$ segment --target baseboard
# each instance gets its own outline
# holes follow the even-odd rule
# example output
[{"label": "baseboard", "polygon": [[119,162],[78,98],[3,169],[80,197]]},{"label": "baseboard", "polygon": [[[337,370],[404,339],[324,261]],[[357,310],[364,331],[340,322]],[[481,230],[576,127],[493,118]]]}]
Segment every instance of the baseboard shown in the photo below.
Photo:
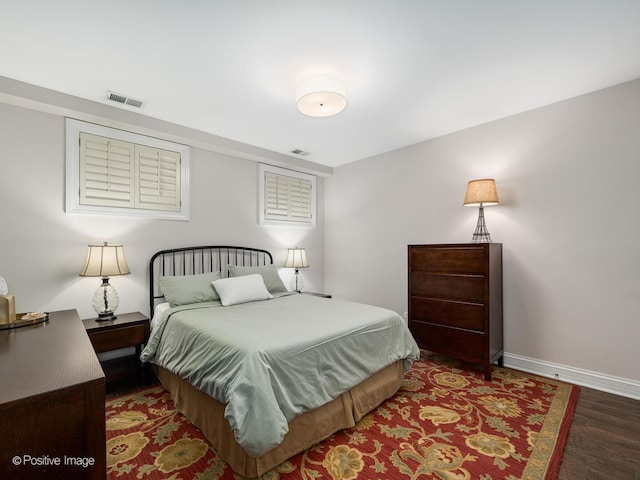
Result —
[{"label": "baseboard", "polygon": [[635,399],[640,400],[640,382],[623,378],[553,363],[518,355],[505,353],[503,360],[505,366],[518,370],[583,386]]}]

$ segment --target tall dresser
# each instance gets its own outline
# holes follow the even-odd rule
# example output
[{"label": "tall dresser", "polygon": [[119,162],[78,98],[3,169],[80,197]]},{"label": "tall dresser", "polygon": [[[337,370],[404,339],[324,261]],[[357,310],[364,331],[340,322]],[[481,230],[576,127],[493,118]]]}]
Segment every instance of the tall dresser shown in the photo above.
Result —
[{"label": "tall dresser", "polygon": [[455,358],[469,363],[482,365],[485,379],[491,380],[491,364],[496,362],[502,366],[503,345],[502,268],[502,243],[471,243],[460,244],[408,245],[408,301],[409,327],[419,346],[423,349]]}]

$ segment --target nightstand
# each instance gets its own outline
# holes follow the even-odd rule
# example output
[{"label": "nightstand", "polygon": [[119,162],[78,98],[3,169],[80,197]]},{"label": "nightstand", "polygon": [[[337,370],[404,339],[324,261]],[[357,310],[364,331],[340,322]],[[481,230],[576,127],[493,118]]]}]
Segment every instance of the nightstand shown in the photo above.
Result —
[{"label": "nightstand", "polygon": [[328,294],[311,292],[305,291],[301,291],[303,292],[298,292],[301,294],[315,296],[325,298],[332,298],[332,295]]},{"label": "nightstand", "polygon": [[100,362],[104,371],[107,383],[133,375],[142,377],[145,371],[139,359],[143,345],[147,342],[150,331],[150,325],[148,317],[139,312],[118,314],[116,320],[98,322],[94,319],[86,319],[82,322],[96,353],[100,353],[135,346],[135,356],[130,355]]}]

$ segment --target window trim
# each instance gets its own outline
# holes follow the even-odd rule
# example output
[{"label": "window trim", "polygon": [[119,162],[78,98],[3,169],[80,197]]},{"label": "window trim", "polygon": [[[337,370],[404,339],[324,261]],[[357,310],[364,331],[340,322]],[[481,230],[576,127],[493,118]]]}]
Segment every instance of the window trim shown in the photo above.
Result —
[{"label": "window trim", "polygon": [[[160,139],[70,118],[66,118],[66,129],[65,160],[66,164],[65,179],[65,213],[73,214],[114,215],[188,221],[190,213],[189,194],[189,179],[190,147]],[[123,207],[115,207],[80,204],[80,133],[86,133],[179,153],[180,157],[180,210],[176,212],[147,209]]]},{"label": "window trim", "polygon": [[[280,225],[304,227],[315,227],[317,214],[317,177],[312,175],[293,170],[260,163],[258,171],[258,223],[261,225]],[[266,200],[265,175],[267,172],[275,175],[295,178],[311,182],[310,213],[310,221],[299,221],[275,219],[266,217]]]}]

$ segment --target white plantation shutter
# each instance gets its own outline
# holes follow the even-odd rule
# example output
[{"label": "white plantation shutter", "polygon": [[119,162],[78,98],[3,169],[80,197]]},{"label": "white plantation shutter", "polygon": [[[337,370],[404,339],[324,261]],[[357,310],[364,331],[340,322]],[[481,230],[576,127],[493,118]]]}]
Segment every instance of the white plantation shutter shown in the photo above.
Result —
[{"label": "white plantation shutter", "polygon": [[133,133],[71,119],[66,120],[66,212],[72,213],[110,214],[142,216],[178,220],[189,220],[188,182],[190,148],[186,146]]},{"label": "white plantation shutter", "polygon": [[133,191],[134,183],[134,151],[133,144],[99,136],[80,133],[80,181],[83,186],[80,190],[80,203],[84,205],[95,205],[117,207],[134,207],[134,199]]},{"label": "white plantation shutter", "polygon": [[136,160],[138,184],[136,203],[136,208],[167,211],[180,211],[180,153],[140,145],[136,145]]},{"label": "white plantation shutter", "polygon": [[265,165],[261,165],[261,208],[261,223],[282,222],[312,225],[315,224],[315,177],[309,175]]},{"label": "white plantation shutter", "polygon": [[290,177],[290,201],[289,205],[290,209],[290,217],[297,221],[309,222],[312,216],[311,207],[311,202],[312,186],[311,181]]},{"label": "white plantation shutter", "polygon": [[271,219],[277,218],[281,219],[285,219],[287,215],[288,189],[288,183],[285,177],[268,172],[264,172],[265,196],[265,203],[264,207],[265,211],[265,217]]}]

